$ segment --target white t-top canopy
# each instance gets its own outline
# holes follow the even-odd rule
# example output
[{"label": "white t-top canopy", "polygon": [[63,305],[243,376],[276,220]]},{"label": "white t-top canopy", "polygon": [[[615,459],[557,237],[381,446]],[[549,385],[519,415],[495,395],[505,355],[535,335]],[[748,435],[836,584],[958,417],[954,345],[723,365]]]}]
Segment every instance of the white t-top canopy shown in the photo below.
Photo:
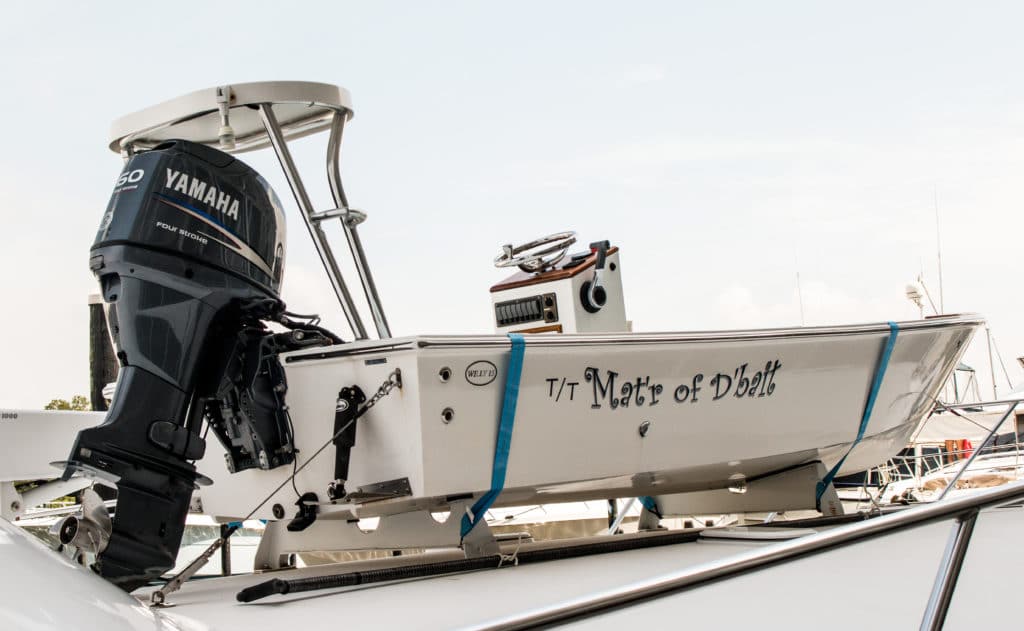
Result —
[{"label": "white t-top canopy", "polygon": [[[352,116],[351,97],[346,89],[323,83],[291,81],[273,81],[236,84],[199,90],[119,118],[111,125],[109,148],[118,153],[130,145],[140,149],[150,148],[168,139],[184,139],[237,153],[267,147],[270,143],[257,106],[263,103],[272,103],[285,139],[294,139],[329,128],[334,112],[342,112],[349,120]],[[227,94],[228,121],[234,135],[235,147],[227,148],[221,144],[223,94]]]}]

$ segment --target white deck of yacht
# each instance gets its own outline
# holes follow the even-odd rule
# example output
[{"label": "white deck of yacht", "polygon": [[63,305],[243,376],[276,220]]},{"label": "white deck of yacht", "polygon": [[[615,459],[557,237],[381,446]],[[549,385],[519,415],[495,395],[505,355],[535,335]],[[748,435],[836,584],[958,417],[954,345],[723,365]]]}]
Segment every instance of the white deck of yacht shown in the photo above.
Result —
[{"label": "white deck of yacht", "polygon": [[[196,580],[168,598],[176,606],[162,610],[171,617],[192,618],[208,629],[281,628],[309,631],[340,628],[429,629],[475,628],[511,615],[564,602],[706,562],[719,560],[767,543],[703,539],[698,542],[430,578],[274,596],[245,605],[234,600],[239,589],[273,578],[298,578],[366,568],[366,564],[320,566],[289,571]],[[785,563],[741,576],[661,597],[572,623],[585,628],[663,628],[667,625],[721,628],[858,629],[910,629],[919,625],[952,524],[944,521]],[[1015,544],[1024,526],[1024,508],[985,510],[978,521],[946,622],[946,629],[1009,628],[1024,551]]]}]

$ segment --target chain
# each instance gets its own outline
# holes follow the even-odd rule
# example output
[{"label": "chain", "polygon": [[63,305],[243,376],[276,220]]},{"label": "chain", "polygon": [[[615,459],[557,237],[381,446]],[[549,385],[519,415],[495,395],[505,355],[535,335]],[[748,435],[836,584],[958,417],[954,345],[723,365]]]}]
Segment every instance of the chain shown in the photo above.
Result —
[{"label": "chain", "polygon": [[184,570],[172,578],[160,589],[151,594],[151,604],[158,607],[163,606],[167,595],[180,589],[181,585],[206,564],[216,550],[220,548],[229,537],[239,528],[241,523],[251,518],[254,514],[286,485],[290,482],[337,438],[343,432],[370,409],[380,400],[388,395],[396,388],[402,389],[402,381],[400,368],[396,368],[387,377],[375,393],[342,428],[336,432],[315,452],[269,495],[253,508],[251,512],[239,522],[239,526],[230,527],[225,535],[217,539]]},{"label": "chain", "polygon": [[391,372],[376,392],[364,405],[359,414],[360,416],[374,406],[378,401],[391,393],[395,387],[401,389],[402,385],[401,370],[397,368]]}]

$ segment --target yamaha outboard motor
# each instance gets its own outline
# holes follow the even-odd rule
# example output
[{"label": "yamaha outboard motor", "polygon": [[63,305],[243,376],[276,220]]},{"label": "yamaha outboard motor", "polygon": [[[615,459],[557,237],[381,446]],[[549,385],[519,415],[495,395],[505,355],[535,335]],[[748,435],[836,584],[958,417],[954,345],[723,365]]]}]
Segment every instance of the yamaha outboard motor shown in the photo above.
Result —
[{"label": "yamaha outboard motor", "polygon": [[201,427],[205,419],[228,451],[228,469],[271,468],[293,462],[293,445],[284,400],[286,385],[277,352],[338,339],[317,328],[274,334],[262,324],[268,319],[291,325],[279,296],[285,255],[285,226],[281,204],[265,180],[246,164],[223,152],[184,140],[172,140],[132,157],[121,174],[91,250],[90,266],[100,283],[120,369],[116,391],[104,423],[79,433],[63,477],[79,471],[117,483],[118,497],[110,542],[93,567],[103,576],[130,591],[174,567],[193,488],[204,480],[193,465],[206,451]]}]

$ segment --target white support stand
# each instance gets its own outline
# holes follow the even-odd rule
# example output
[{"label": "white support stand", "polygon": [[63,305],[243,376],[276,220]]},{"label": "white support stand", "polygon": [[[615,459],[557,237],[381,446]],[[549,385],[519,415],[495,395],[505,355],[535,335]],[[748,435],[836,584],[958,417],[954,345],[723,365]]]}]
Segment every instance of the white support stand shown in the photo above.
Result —
[{"label": "white support stand", "polygon": [[645,507],[643,507],[637,525],[638,531],[654,531],[660,529],[660,518]]},{"label": "white support stand", "polygon": [[820,502],[820,511],[823,516],[839,516],[844,514],[844,509],[833,484],[829,483],[822,496]]},{"label": "white support stand", "polygon": [[[273,570],[292,567],[294,553],[310,551],[391,550],[410,548],[457,548],[460,544],[461,520],[468,506],[466,502],[453,503],[449,517],[443,522],[438,522],[426,511],[410,512],[381,517],[378,527],[371,531],[364,531],[353,521],[320,518],[303,531],[291,532],[287,530],[288,520],[268,522],[255,556],[254,570]],[[485,522],[481,523],[467,537],[465,543],[466,557],[472,557],[498,553],[498,546]]]},{"label": "white support stand", "polygon": [[481,519],[479,523],[470,531],[462,541],[463,548],[466,558],[476,558],[486,556],[491,556],[500,554],[500,547],[489,527],[485,520]]},{"label": "white support stand", "polygon": [[55,479],[20,494],[15,490],[13,483],[7,482],[0,484],[0,516],[10,521],[23,515],[29,509],[68,495],[72,494],[89,487],[93,484],[93,480],[83,477],[74,477],[66,481]]},{"label": "white support stand", "polygon": [[[826,470],[822,462],[814,462],[806,465],[768,476],[744,482],[731,488],[659,496],[655,498],[663,515],[686,515],[716,513],[736,513],[796,510],[815,510],[817,484],[826,476]],[[821,498],[821,513],[826,516],[843,515],[843,508],[834,487],[830,484]]]},{"label": "white support stand", "polygon": [[2,482],[0,485],[0,518],[10,521],[12,521],[23,513],[24,509],[24,502],[22,497],[16,490],[12,482]]},{"label": "white support stand", "polygon": [[56,477],[58,470],[49,464],[66,456],[65,447],[72,443],[78,431],[101,422],[104,417],[103,413],[64,411],[4,410],[4,419],[0,427],[0,445],[17,445],[16,449],[9,449],[0,465],[0,517],[10,521],[22,516],[26,510],[69,494],[74,493],[91,485],[93,480],[82,477],[76,477],[66,481],[57,479],[40,485],[22,494],[18,493],[14,486],[13,481]]}]

